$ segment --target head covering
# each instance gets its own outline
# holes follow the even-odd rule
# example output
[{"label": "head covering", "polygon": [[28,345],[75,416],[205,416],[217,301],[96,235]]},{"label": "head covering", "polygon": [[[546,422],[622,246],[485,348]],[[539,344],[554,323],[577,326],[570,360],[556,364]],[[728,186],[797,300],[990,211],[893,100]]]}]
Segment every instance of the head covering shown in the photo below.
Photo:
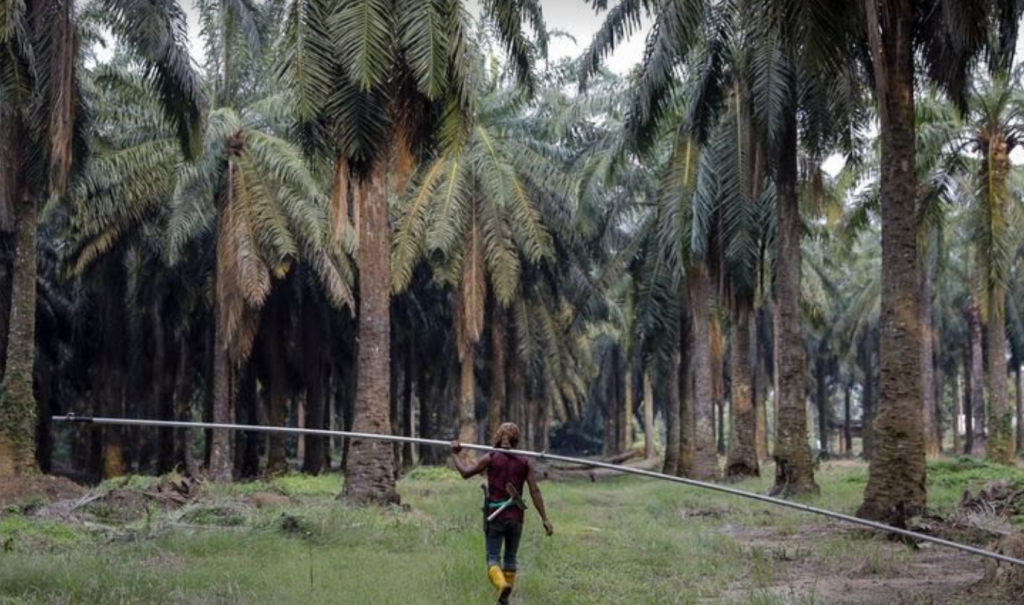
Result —
[{"label": "head covering", "polygon": [[515,423],[507,422],[500,425],[494,436],[494,441],[493,446],[498,448],[513,449],[517,447],[519,441],[520,431]]}]

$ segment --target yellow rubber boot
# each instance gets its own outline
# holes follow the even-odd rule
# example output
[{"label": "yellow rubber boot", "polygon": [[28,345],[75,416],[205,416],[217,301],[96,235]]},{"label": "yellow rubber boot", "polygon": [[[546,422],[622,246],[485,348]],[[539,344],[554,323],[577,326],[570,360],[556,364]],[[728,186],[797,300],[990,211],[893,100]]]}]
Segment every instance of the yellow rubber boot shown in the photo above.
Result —
[{"label": "yellow rubber boot", "polygon": [[493,565],[488,568],[488,577],[498,592],[498,603],[502,605],[506,604],[512,587],[506,580],[505,576],[500,567],[496,565]]},{"label": "yellow rubber boot", "polygon": [[515,571],[503,571],[504,577],[509,587],[509,594],[511,594],[513,588],[515,583],[516,573]]}]

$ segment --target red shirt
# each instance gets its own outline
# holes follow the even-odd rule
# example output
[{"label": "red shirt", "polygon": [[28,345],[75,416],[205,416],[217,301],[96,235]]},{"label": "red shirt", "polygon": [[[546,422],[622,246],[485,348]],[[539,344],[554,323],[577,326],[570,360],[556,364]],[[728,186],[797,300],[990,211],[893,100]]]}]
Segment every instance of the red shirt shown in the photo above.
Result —
[{"label": "red shirt", "polygon": [[[506,484],[511,484],[518,492],[520,496],[524,496],[524,486],[529,472],[529,460],[497,451],[491,453],[487,472],[488,478],[488,498],[490,502],[506,502],[510,497],[506,489]],[[507,508],[498,515],[495,520],[515,521],[520,523],[524,522],[524,511],[515,504]]]}]

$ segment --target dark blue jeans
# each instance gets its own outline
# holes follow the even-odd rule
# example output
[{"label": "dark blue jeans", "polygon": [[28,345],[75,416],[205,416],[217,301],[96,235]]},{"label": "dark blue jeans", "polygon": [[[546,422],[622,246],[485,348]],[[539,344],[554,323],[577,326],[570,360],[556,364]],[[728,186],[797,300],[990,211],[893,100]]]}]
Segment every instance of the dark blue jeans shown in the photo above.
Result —
[{"label": "dark blue jeans", "polygon": [[[515,521],[497,520],[487,523],[486,532],[486,542],[487,566],[500,565],[504,571],[515,571],[517,567],[516,562],[517,553],[522,533],[523,524]],[[504,543],[504,557],[502,563],[501,551]]]}]

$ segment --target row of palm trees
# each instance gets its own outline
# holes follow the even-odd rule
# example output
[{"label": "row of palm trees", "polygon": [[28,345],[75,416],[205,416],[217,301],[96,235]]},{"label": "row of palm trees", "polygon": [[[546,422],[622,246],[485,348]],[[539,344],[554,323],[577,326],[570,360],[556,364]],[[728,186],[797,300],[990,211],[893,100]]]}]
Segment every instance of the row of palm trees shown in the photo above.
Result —
[{"label": "row of palm trees", "polygon": [[[1,225],[10,231],[10,304],[0,412],[0,477],[50,468],[54,448],[72,447],[72,459],[103,475],[204,465],[217,480],[264,472],[286,472],[289,443],[215,430],[205,436],[110,429],[54,445],[46,418],[55,411],[345,427],[356,431],[481,439],[504,417],[521,423],[530,446],[544,448],[574,427],[599,438],[608,454],[630,449],[637,408],[651,455],[656,410],[666,419],[665,471],[707,480],[755,476],[771,449],[777,494],[816,491],[808,432],[808,385],[814,385],[823,450],[828,450],[829,390],[838,386],[862,408],[871,475],[861,514],[895,523],[924,509],[924,456],[941,448],[940,374],[962,361],[975,417],[967,438],[1002,464],[1014,459],[1006,360],[1020,368],[1016,310],[1019,206],[1009,154],[1017,143],[1019,79],[1009,70],[1021,8],[1012,1],[986,0],[966,12],[942,0],[810,3],[799,0],[672,0],[617,3],[581,59],[539,67],[548,41],[539,1],[485,1],[479,22],[460,1],[204,0],[198,3],[205,59],[197,69],[189,59],[184,12],[171,0],[3,0],[0,93],[4,125]],[[345,497],[356,504],[396,502],[396,468],[414,462],[412,449],[358,440],[344,444]],[[600,61],[647,17],[652,21],[643,61],[625,80],[603,70]],[[322,438],[303,440],[303,470],[320,473],[335,453]],[[848,159],[838,177],[820,168],[838,150]],[[113,55],[100,61],[93,51],[111,33]],[[880,155],[866,135],[878,120]]]}]

